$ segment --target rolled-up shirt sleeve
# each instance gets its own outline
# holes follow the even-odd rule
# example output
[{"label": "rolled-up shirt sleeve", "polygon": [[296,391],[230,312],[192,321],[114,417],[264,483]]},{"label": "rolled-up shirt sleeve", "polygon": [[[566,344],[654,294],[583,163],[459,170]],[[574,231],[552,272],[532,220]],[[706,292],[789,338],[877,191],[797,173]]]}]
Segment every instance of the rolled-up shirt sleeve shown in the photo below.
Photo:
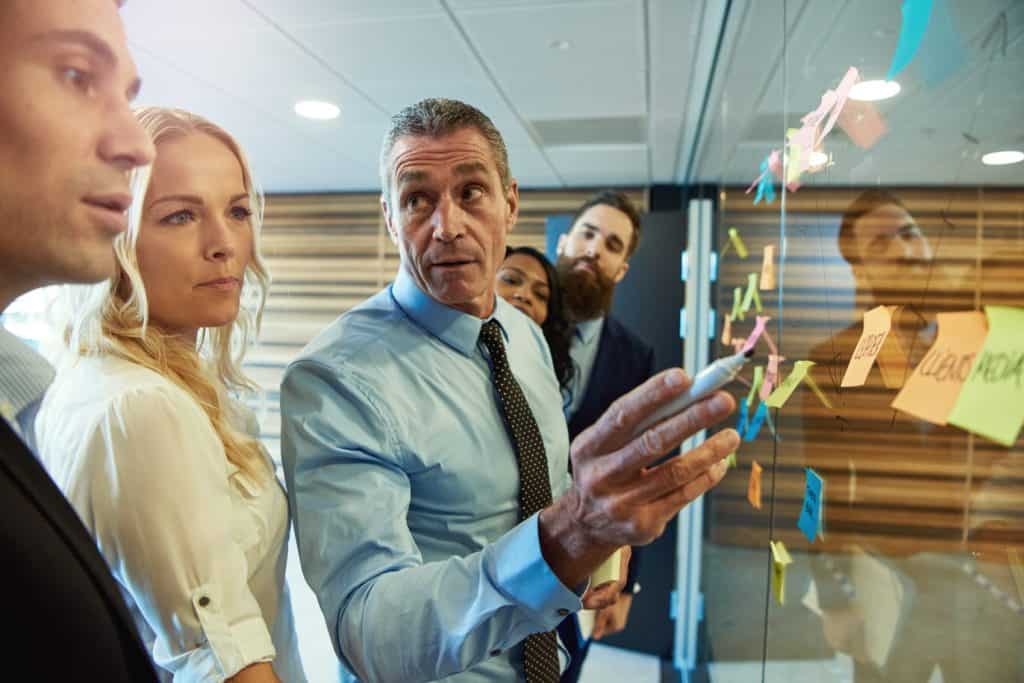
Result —
[{"label": "rolled-up shirt sleeve", "polygon": [[476,553],[425,563],[407,523],[411,493],[406,467],[412,467],[387,406],[366,383],[351,375],[340,378],[334,370],[314,361],[301,361],[288,368],[282,388],[282,454],[304,574],[319,599],[338,654],[361,679],[376,681],[434,680],[462,671],[524,640],[531,633],[552,630],[570,612],[580,609],[579,595],[561,584],[541,555],[536,514]]},{"label": "rolled-up shirt sleeve", "polygon": [[174,681],[222,681],[255,662],[272,661],[276,653],[259,606],[247,584],[248,568],[243,546],[253,540],[237,536],[260,533],[255,524],[233,524],[232,496],[240,495],[229,481],[233,468],[228,464],[216,433],[197,404],[162,387],[126,393],[112,401],[87,438],[88,479],[80,478],[68,493],[70,498],[87,504],[77,506],[92,529],[100,549],[119,581],[129,592],[155,636],[152,656],[158,665],[174,673]]}]

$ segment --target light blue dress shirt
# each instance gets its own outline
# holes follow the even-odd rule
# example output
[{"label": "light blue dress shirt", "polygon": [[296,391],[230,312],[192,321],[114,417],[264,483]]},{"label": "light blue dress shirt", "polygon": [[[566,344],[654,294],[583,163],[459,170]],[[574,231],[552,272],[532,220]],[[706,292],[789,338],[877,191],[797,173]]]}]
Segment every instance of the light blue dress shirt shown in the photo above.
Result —
[{"label": "light blue dress shirt", "polygon": [[[563,586],[540,554],[537,515],[518,523],[518,464],[494,393],[486,352],[477,337],[484,321],[440,304],[422,292],[402,270],[395,283],[327,327],[287,370],[281,391],[282,454],[304,575],[320,601],[335,647],[346,667],[366,681],[513,681],[522,678],[521,643],[528,634],[553,629],[568,614],[581,608],[579,594]],[[498,296],[494,315],[505,333],[508,359],[542,432],[555,499],[568,488],[568,435],[548,348],[539,328]]]},{"label": "light blue dress shirt", "polygon": [[574,336],[570,348],[570,357],[573,363],[574,372],[568,388],[569,395],[565,404],[565,417],[568,421],[579,409],[586,391],[595,364],[605,317],[595,319],[577,323]]},{"label": "light blue dress shirt", "polygon": [[7,420],[10,425],[22,438],[33,452],[37,452],[34,428],[35,418],[45,392],[55,377],[55,372],[49,362],[20,339],[0,326],[0,418]]}]

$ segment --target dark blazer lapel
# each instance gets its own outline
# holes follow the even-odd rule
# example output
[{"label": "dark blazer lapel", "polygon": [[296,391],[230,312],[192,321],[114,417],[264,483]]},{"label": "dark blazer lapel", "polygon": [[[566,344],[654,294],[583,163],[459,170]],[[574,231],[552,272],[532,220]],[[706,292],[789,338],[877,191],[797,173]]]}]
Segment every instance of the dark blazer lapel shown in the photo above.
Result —
[{"label": "dark blazer lapel", "polygon": [[23,491],[26,498],[31,501],[42,517],[46,519],[91,576],[93,582],[113,611],[123,623],[123,627],[130,633],[137,634],[136,627],[106,563],[88,532],[75,511],[45,470],[25,444],[13,431],[4,419],[0,419],[0,473],[5,474]]}]

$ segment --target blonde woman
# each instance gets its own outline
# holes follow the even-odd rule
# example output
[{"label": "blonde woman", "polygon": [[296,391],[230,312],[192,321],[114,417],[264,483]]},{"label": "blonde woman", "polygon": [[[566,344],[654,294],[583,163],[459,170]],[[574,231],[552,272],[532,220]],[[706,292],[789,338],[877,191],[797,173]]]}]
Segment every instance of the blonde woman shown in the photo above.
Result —
[{"label": "blonde woman", "polygon": [[227,132],[202,118],[180,110],[146,108],[136,114],[156,145],[156,163],[134,173],[128,231],[115,240],[118,271],[108,283],[69,290],[68,356],[39,412],[36,429],[41,459],[86,524],[122,588],[143,637],[165,681],[304,681],[284,579],[289,522],[286,498],[256,433],[254,416],[230,395],[253,387],[240,370],[241,355],[258,324],[269,280],[258,251],[263,202],[239,145]]}]

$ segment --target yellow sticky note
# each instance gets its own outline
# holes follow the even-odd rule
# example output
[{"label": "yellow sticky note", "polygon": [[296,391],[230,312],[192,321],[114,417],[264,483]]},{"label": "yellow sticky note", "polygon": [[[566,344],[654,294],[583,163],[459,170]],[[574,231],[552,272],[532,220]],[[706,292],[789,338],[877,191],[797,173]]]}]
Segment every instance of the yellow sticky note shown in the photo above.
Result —
[{"label": "yellow sticky note", "polygon": [[732,321],[732,316],[725,316],[723,326],[721,341],[723,345],[730,345],[732,341],[731,325]]},{"label": "yellow sticky note", "polygon": [[809,373],[804,377],[804,381],[824,406],[830,410],[834,408],[829,400],[819,387],[813,377]]},{"label": "yellow sticky note", "polygon": [[748,250],[736,227],[729,227],[728,232],[729,238],[738,255],[742,259],[746,259],[748,256]]},{"label": "yellow sticky note", "polygon": [[791,184],[797,182],[801,176],[802,170],[801,155],[802,157],[802,147],[800,143],[795,141],[794,139],[799,131],[796,129],[789,129],[787,132],[787,138],[789,141],[787,148],[786,169],[786,183]]},{"label": "yellow sticky note", "polygon": [[785,547],[784,543],[781,541],[770,541],[773,562],[772,573],[772,587],[775,598],[779,605],[784,605],[785,591],[785,583],[786,567],[792,563],[792,559]]},{"label": "yellow sticky note", "polygon": [[796,388],[805,378],[809,369],[816,364],[812,361],[802,360],[796,362],[792,371],[777,387],[765,402],[768,407],[775,408],[781,408],[788,400]]},{"label": "yellow sticky note", "polygon": [[762,306],[758,291],[758,277],[757,273],[750,273],[748,276],[748,285],[741,307],[741,313],[745,313],[749,311],[753,305],[758,313],[762,313]]},{"label": "yellow sticky note", "polygon": [[1013,447],[1024,421],[1024,309],[1002,306],[987,306],[988,334],[981,351],[975,359],[968,377],[948,418],[949,423],[980,435],[1008,447]]},{"label": "yellow sticky note", "polygon": [[734,468],[738,467],[736,456],[735,452],[729,454],[726,458],[727,468]]},{"label": "yellow sticky note", "polygon": [[772,290],[776,288],[775,255],[775,245],[765,245],[763,253],[763,260],[759,286],[761,290]]},{"label": "yellow sticky note", "polygon": [[849,387],[862,386],[865,382],[872,366],[891,328],[891,320],[890,309],[885,306],[877,306],[864,314],[863,331],[849,362],[841,383],[841,387]]},{"label": "yellow sticky note", "polygon": [[762,506],[761,487],[761,478],[762,468],[756,461],[752,461],[751,470],[748,486],[747,498],[753,507],[760,510]]},{"label": "yellow sticky note", "polygon": [[985,313],[978,311],[942,313],[937,314],[938,333],[934,343],[917,367],[891,405],[894,408],[931,423],[944,426],[963,385],[969,374],[974,358],[984,343],[987,333]]}]

